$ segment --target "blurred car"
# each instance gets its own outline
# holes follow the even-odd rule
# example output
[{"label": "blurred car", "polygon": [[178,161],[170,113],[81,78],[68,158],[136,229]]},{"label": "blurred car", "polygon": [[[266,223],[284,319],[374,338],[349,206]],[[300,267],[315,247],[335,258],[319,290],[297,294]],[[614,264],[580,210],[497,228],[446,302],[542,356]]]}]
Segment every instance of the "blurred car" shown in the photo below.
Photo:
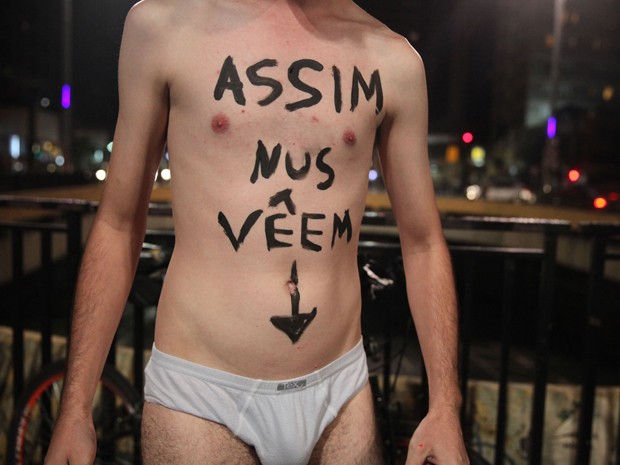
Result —
[{"label": "blurred car", "polygon": [[575,184],[558,189],[545,194],[541,197],[541,202],[556,206],[560,206],[608,211],[620,212],[620,185],[605,185],[595,186],[584,184]]},{"label": "blurred car", "polygon": [[466,198],[473,201],[483,199],[483,200],[499,202],[512,202],[532,204],[536,203],[537,197],[533,190],[511,177],[497,177],[480,184],[473,184],[467,187],[465,191]]}]

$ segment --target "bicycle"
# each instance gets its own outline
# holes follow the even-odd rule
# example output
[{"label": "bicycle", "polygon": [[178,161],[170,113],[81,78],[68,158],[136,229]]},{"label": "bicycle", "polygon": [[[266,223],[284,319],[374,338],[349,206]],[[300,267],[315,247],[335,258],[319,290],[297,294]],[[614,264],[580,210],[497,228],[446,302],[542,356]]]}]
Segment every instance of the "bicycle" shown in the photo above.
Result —
[{"label": "bicycle", "polygon": [[[114,464],[118,465],[137,464],[141,463],[140,432],[143,396],[112,364],[106,364],[96,389],[92,413],[97,439],[96,465]],[[58,360],[44,367],[26,386],[16,403],[13,416],[7,437],[7,465],[37,465],[43,463],[51,437],[53,425],[59,413],[60,400],[66,367],[66,360]],[[128,301],[142,308],[156,303],[170,255],[170,249],[158,244],[144,243],[140,255],[137,274]]]},{"label": "bicycle", "polygon": [[[421,393],[416,400],[416,411],[411,415],[405,416],[399,401],[393,399],[408,341],[414,339],[412,321],[407,313],[403,341],[399,347],[394,348],[394,336],[391,331],[391,325],[394,318],[399,322],[398,315],[394,315],[395,301],[395,287],[400,284],[398,279],[404,276],[401,259],[398,253],[399,244],[392,242],[366,240],[360,242],[359,267],[363,293],[366,297],[368,309],[364,309],[366,314],[376,311],[376,307],[389,313],[381,318],[383,322],[379,337],[364,333],[364,344],[369,360],[379,360],[374,366],[369,368],[369,381],[374,401],[377,421],[383,445],[385,465],[404,465],[407,457],[410,439],[428,407],[428,389],[423,367]],[[470,465],[491,465],[479,453],[467,447]]]},{"label": "bicycle", "polygon": [[[126,464],[139,463],[140,452],[139,439],[142,400],[140,395],[120,372],[106,364],[96,390],[93,407],[93,420],[97,434],[97,464]],[[42,464],[50,442],[53,424],[58,415],[62,386],[65,374],[66,362],[62,360],[47,365],[28,385],[15,407],[15,413],[7,440],[8,446],[8,465]]]}]

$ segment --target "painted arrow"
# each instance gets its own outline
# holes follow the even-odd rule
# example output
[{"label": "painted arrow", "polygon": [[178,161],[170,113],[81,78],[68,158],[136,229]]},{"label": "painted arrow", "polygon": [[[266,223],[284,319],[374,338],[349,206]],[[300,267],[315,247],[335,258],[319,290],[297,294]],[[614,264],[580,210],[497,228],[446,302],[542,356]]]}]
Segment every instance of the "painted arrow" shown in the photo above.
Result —
[{"label": "painted arrow", "polygon": [[288,283],[291,297],[291,306],[292,308],[290,316],[274,316],[270,318],[271,323],[278,329],[284,332],[291,340],[294,345],[297,342],[307,327],[317,314],[317,309],[315,306],[310,313],[299,314],[300,295],[298,285],[298,278],[296,261],[293,261],[290,279]]}]

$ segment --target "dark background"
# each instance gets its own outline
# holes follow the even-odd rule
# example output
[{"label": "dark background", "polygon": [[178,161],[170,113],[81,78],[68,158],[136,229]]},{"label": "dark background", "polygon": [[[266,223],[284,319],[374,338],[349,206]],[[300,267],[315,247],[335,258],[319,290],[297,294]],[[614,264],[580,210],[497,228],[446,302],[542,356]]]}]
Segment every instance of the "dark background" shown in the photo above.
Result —
[{"label": "dark background", "polygon": [[[553,188],[557,193],[566,187],[568,170],[577,168],[587,175],[580,179],[580,189],[589,188],[586,201],[596,190],[619,191],[620,167],[620,0],[566,0],[560,44],[559,78],[551,81],[551,57],[554,40],[554,0],[358,0],[358,4],[409,40],[425,60],[429,95],[431,160],[435,165],[438,194],[462,195],[466,184],[506,176],[539,192]],[[101,149],[107,158],[106,145],[112,138],[117,110],[117,61],[124,19],[134,0],[6,0],[0,10],[0,176],[45,172],[59,153],[73,162],[53,169],[55,174],[96,169],[92,153]],[[71,114],[70,143],[63,134],[66,111],[60,107],[60,90],[63,83],[63,33],[68,30],[62,21],[62,6],[73,1],[71,66],[73,95]],[[546,135],[547,117],[553,113],[558,121],[557,158],[545,174],[545,157],[550,145]],[[484,166],[473,167],[469,157],[470,147],[460,141],[461,134],[469,130],[474,136],[474,144],[481,146],[487,155]],[[445,155],[448,144],[460,149],[459,170],[450,169]],[[21,137],[20,158],[14,162],[9,155],[11,134]],[[32,146],[49,139],[56,148],[53,154],[31,150]],[[558,95],[551,109],[553,88]]]}]

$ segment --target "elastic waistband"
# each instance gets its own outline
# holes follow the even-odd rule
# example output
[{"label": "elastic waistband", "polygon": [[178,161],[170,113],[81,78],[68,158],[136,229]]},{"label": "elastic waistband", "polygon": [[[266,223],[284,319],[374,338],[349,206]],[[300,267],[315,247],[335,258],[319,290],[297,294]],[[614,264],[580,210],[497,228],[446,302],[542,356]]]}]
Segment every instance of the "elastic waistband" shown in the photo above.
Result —
[{"label": "elastic waistband", "polygon": [[307,375],[285,380],[264,380],[245,377],[209,367],[161,352],[153,344],[151,357],[149,362],[169,370],[221,385],[245,391],[268,393],[284,393],[303,389],[326,379],[339,372],[348,366],[357,362],[366,364],[366,356],[363,346],[362,338],[356,346],[326,366]]}]

